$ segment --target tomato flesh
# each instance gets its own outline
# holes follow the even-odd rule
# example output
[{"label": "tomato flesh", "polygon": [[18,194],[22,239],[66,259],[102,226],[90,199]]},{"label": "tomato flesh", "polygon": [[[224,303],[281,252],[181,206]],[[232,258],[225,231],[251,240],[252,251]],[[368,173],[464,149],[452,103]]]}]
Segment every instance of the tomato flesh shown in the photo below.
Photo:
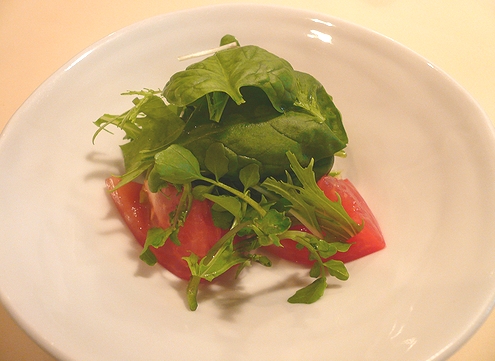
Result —
[{"label": "tomato flesh", "polygon": [[[175,210],[180,199],[180,194],[175,187],[169,186],[156,193],[150,192],[145,184],[130,182],[110,193],[121,216],[139,244],[144,245],[148,230],[152,227],[166,228],[170,225],[169,221],[170,213]],[[182,260],[192,252],[203,258],[209,250],[226,232],[222,229],[215,227],[211,213],[211,201],[204,201],[194,200],[185,222],[177,234],[182,245],[178,246],[169,240],[160,248],[150,248],[156,257],[159,264],[180,278],[188,280],[190,276],[190,271],[186,261]],[[364,222],[364,227],[358,234],[348,240],[352,245],[346,253],[338,253],[330,258],[345,262],[349,262],[385,248],[385,242],[377,221],[367,204],[349,180],[327,176],[320,179],[317,184],[331,201],[337,201],[337,192],[340,197],[344,208],[353,220],[359,223]],[[315,262],[308,259],[309,253],[306,249],[297,249],[295,241],[286,239],[281,241],[283,247],[270,246],[266,247],[269,252],[283,259],[302,264],[309,265]],[[111,177],[106,180],[107,189],[113,189],[119,182],[119,178]],[[300,225],[296,225],[291,228],[308,232],[306,228]],[[141,202],[143,191],[146,195],[146,201]]]},{"label": "tomato flesh", "polygon": [[[338,201],[337,192],[340,197],[344,208],[352,219],[360,224],[364,220],[364,227],[360,232],[348,240],[347,242],[352,244],[349,250],[343,253],[338,253],[329,258],[345,262],[349,262],[378,251],[385,247],[385,242],[381,230],[375,217],[362,197],[351,182],[347,179],[341,179],[329,176],[324,176],[318,181],[318,185],[329,199],[333,201]],[[282,247],[271,246],[267,247],[269,252],[281,258],[294,262],[307,265],[311,265],[315,262],[308,259],[309,253],[308,249],[297,249],[295,241],[287,239],[281,241]],[[309,232],[306,228],[300,225],[295,225],[293,229]]]},{"label": "tomato flesh", "polygon": [[[170,212],[174,210],[180,199],[180,195],[173,185],[152,194],[144,185],[134,182],[129,182],[111,193],[112,198],[124,221],[138,242],[143,246],[148,229],[152,227],[160,227],[165,228],[169,226]],[[211,202],[194,200],[184,224],[178,232],[178,239],[182,245],[178,246],[169,240],[160,248],[150,248],[156,257],[159,264],[180,278],[188,280],[191,274],[186,261],[181,258],[188,256],[193,252],[201,258],[205,256],[208,251],[225,232],[219,228],[215,227],[211,214]],[[118,178],[112,177],[107,180],[107,186],[110,190],[119,182]],[[141,194],[142,190],[147,194],[149,202],[140,203]]]},{"label": "tomato flesh", "polygon": [[[115,205],[122,218],[133,235],[139,244],[144,245],[148,230],[151,226],[150,219],[150,208],[149,204],[140,202],[140,196],[143,185],[135,182],[131,182],[116,190],[111,192],[110,194]],[[116,177],[109,177],[105,182],[107,189],[110,190],[114,189],[119,183],[120,179]]]}]

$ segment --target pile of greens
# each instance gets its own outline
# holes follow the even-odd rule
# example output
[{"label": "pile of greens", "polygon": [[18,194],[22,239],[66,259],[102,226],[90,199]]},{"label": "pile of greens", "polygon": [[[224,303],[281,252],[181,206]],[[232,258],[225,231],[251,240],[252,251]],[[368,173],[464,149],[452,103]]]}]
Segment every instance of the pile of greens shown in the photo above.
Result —
[{"label": "pile of greens", "polygon": [[[191,197],[213,201],[212,214],[216,225],[229,230],[201,260],[195,253],[185,258],[192,273],[187,292],[190,309],[196,309],[198,287],[201,279],[212,280],[236,265],[238,273],[253,261],[270,267],[270,259],[255,250],[268,245],[281,246],[280,239],[293,239],[302,248],[307,248],[315,262],[309,273],[316,280],[289,298],[291,303],[312,303],[321,297],[326,287],[326,274],[345,280],[349,277],[343,262],[324,259],[350,248],[345,241],[360,231],[361,227],[348,216],[340,201],[331,202],[318,187],[315,180],[331,171],[335,154],[342,153],[348,142],[339,112],[322,85],[311,75],[294,70],[287,61],[257,46],[241,46],[232,35],[222,37],[220,45],[234,44],[173,75],[162,91],[149,89],[124,93],[136,96],[131,109],[120,115],[105,114],[94,123],[99,127],[94,136],[111,124],[122,129],[128,142],[121,146],[126,172],[122,175],[119,187],[144,175],[152,193],[171,183],[182,191],[181,200],[170,227],[166,229],[150,229],[140,258],[151,265],[157,261],[149,247],[160,247],[168,240],[178,243],[177,233],[186,218]],[[296,223],[304,224],[311,233],[290,229]]]}]

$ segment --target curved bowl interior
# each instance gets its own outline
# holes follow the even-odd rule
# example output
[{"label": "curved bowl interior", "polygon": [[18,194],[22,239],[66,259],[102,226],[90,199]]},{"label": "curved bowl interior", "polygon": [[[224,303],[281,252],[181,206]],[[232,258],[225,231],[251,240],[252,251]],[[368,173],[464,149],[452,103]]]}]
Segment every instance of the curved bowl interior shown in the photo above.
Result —
[{"label": "curved bowl interior", "polygon": [[[493,305],[495,294],[495,187],[495,140],[491,123],[470,96],[434,65],[388,38],[327,15],[271,6],[223,5],[159,16],[124,29],[89,47],[53,75],[21,106],[0,137],[0,192],[3,212],[0,218],[0,280],[1,298],[15,318],[37,342],[61,359],[78,360],[143,359],[251,360],[255,357],[290,360],[436,360],[448,358],[480,325]],[[183,295],[186,285],[158,267],[149,268],[138,261],[139,250],[117,215],[104,189],[103,178],[122,171],[121,137],[102,133],[93,146],[94,120],[104,113],[119,113],[130,107],[130,98],[118,95],[128,90],[163,87],[170,75],[191,63],[176,61],[178,56],[215,46],[226,32],[235,35],[242,44],[255,44],[287,59],[298,70],[309,72],[322,82],[341,111],[350,140],[347,157],[336,164],[358,188],[378,218],[387,241],[387,249],[348,265],[351,278],[345,282],[333,281],[323,299],[312,305],[289,305],[286,300],[305,280],[306,271],[279,261],[271,270],[253,266],[238,282],[213,286],[202,291],[199,310],[187,312]]]}]

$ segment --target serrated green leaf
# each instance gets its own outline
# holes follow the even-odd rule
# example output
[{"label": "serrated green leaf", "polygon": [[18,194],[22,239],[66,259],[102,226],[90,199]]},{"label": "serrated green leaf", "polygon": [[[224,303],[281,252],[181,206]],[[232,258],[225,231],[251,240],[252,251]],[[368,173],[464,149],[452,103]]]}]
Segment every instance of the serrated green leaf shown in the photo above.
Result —
[{"label": "serrated green leaf", "polygon": [[305,168],[302,167],[293,153],[287,151],[287,156],[290,162],[291,167],[301,186],[269,178],[262,183],[262,186],[288,200],[291,204],[293,214],[316,235],[322,237],[323,232],[327,241],[332,241],[344,242],[351,237],[355,235],[361,230],[363,225],[355,222],[348,214],[342,205],[340,198],[335,202],[331,201],[318,186],[316,182],[315,175],[312,169],[313,161]]},{"label": "serrated green leaf", "polygon": [[106,114],[96,121],[95,123],[99,128],[94,137],[109,125],[113,125],[124,130],[126,134],[126,139],[131,139],[128,143],[121,145],[126,171],[122,177],[118,187],[122,186],[138,177],[146,171],[152,166],[154,161],[153,157],[160,147],[164,147],[176,140],[184,129],[184,123],[163,101],[163,99],[156,95],[156,91],[131,92],[126,94],[137,94],[143,97],[133,101],[135,106],[121,115],[115,116]]}]

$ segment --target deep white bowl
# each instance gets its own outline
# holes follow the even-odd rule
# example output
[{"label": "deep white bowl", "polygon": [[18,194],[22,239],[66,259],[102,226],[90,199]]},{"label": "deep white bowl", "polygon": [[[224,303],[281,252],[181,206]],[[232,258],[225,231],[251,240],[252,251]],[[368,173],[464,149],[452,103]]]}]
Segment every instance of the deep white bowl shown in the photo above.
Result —
[{"label": "deep white bowl", "polygon": [[[484,321],[495,301],[495,137],[490,120],[468,94],[433,64],[386,37],[327,15],[281,7],[248,5],[222,5],[158,16],[121,30],[86,49],[48,79],[13,116],[0,137],[0,194],[2,207],[0,221],[0,297],[14,317],[39,344],[62,360],[250,360],[258,358],[282,360],[443,360],[452,354]],[[271,270],[253,266],[236,284],[211,287],[200,294],[200,308],[195,312],[187,311],[183,295],[185,284],[158,267],[149,268],[138,261],[139,249],[117,215],[104,190],[104,177],[123,171],[119,148],[121,137],[101,134],[93,146],[94,120],[104,113],[118,113],[130,107],[130,99],[118,95],[128,90],[163,87],[170,75],[190,64],[176,61],[178,56],[215,46],[226,32],[235,35],[242,44],[256,44],[287,59],[296,69],[309,72],[323,83],[341,111],[350,139],[348,157],[337,164],[359,189],[377,216],[387,241],[387,249],[347,265],[352,276],[345,282],[333,281],[322,300],[312,305],[292,305],[285,302],[298,286],[298,276],[305,277],[306,271],[279,261]]]}]

